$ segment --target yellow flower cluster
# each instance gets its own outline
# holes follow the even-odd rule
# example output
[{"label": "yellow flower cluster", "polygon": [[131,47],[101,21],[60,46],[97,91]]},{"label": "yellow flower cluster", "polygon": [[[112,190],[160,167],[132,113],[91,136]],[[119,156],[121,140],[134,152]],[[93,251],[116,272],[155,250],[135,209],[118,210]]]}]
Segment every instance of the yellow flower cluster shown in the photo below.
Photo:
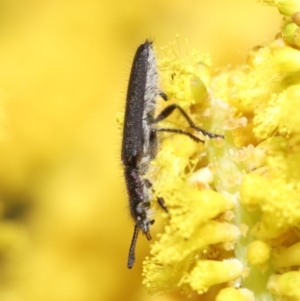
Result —
[{"label": "yellow flower cluster", "polygon": [[[300,112],[300,0],[274,0],[267,3],[277,6],[280,12],[285,15],[281,32],[273,42],[252,49],[242,65],[221,70],[214,77],[210,77],[210,57],[193,51],[184,59],[177,56],[170,46],[165,49],[166,55],[160,62],[164,90],[172,101],[176,102],[187,111],[196,124],[211,132],[225,135],[225,139],[211,139],[201,136],[205,143],[200,145],[183,135],[167,135],[162,138],[160,150],[153,164],[150,176],[155,179],[154,188],[156,195],[164,198],[169,211],[164,217],[166,226],[151,247],[151,256],[144,261],[144,283],[150,293],[172,290],[178,288],[190,295],[192,291],[202,294],[213,289],[216,301],[281,300],[300,300],[300,234],[299,230],[300,218]],[[166,126],[188,129],[185,120],[175,113]]]}]

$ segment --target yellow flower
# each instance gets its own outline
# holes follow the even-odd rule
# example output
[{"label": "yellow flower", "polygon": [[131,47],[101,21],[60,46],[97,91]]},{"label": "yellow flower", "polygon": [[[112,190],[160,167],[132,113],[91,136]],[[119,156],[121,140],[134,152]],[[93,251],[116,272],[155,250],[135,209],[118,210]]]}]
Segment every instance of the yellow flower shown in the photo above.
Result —
[{"label": "yellow flower", "polygon": [[[299,232],[300,218],[300,58],[300,51],[293,39],[293,32],[298,32],[299,26],[295,23],[287,28],[300,8],[299,0],[273,1],[268,3],[277,6],[280,12],[286,15],[282,27],[282,33],[271,43],[252,49],[244,63],[233,68],[225,68],[213,77],[210,73],[211,62],[209,56],[192,51],[187,59],[177,56],[170,46],[165,49],[166,57],[160,60],[162,87],[172,101],[176,102],[187,111],[196,124],[208,131],[226,135],[224,139],[212,139],[201,136],[205,143],[200,145],[185,136],[165,134],[162,138],[161,146],[149,176],[155,179],[154,188],[156,195],[164,198],[170,214],[165,214],[165,228],[151,247],[151,256],[144,261],[143,281],[150,293],[179,289],[189,294],[193,291],[201,294],[213,288],[219,290],[216,300],[273,300],[274,296],[279,300],[299,300],[299,272],[291,269],[299,268],[300,236]],[[175,114],[166,124],[189,130],[185,121],[180,115]]]}]

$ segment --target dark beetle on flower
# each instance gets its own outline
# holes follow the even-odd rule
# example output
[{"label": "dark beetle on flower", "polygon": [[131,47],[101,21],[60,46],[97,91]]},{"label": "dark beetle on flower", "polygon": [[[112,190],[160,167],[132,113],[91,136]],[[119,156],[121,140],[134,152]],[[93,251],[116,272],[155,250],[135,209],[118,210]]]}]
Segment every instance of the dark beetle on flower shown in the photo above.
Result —
[{"label": "dark beetle on flower", "polygon": [[[152,197],[151,192],[152,183],[144,177],[148,170],[150,162],[155,158],[157,150],[157,132],[161,131],[187,135],[197,142],[205,142],[190,133],[180,129],[166,128],[157,128],[156,124],[167,117],[177,108],[187,121],[190,127],[204,135],[214,138],[223,136],[210,133],[196,126],[184,110],[176,104],[172,104],[166,107],[156,118],[154,117],[157,97],[159,96],[166,100],[168,96],[158,88],[158,78],[156,60],[152,46],[152,42],[146,40],[143,44],[138,47],[133,61],[127,93],[121,158],[124,168],[124,172],[128,195],[131,215],[135,223],[134,232],[130,247],[127,266],[130,270],[132,268],[135,260],[135,248],[139,231],[143,232],[149,241],[151,239],[150,228],[154,221],[151,217],[150,202]],[[167,211],[162,198],[157,199],[162,208]]]}]

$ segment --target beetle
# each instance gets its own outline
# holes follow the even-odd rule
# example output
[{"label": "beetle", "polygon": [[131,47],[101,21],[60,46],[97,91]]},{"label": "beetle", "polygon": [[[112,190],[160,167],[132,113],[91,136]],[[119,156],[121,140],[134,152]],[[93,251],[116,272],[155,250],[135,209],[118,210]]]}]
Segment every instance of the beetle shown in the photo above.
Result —
[{"label": "beetle", "polygon": [[[150,190],[152,183],[145,176],[148,170],[150,162],[155,158],[157,150],[157,132],[170,132],[187,135],[196,142],[205,142],[188,132],[181,129],[159,128],[155,125],[166,118],[176,109],[180,112],[187,121],[191,128],[211,138],[224,137],[221,135],[213,134],[202,129],[196,126],[188,115],[181,107],[176,104],[172,104],[168,106],[155,118],[155,112],[157,97],[159,96],[167,101],[167,95],[158,88],[158,75],[155,55],[153,50],[151,41],[146,40],[136,51],[133,61],[129,81],[127,93],[124,123],[121,155],[121,159],[124,166],[124,173],[129,201],[130,213],[135,223],[133,235],[129,251],[127,266],[130,270],[133,266],[135,261],[135,248],[139,232],[142,231],[148,240],[151,240],[150,228],[154,221],[151,217],[150,202],[152,198]],[[162,198],[157,199],[162,208],[167,212],[167,209]]]}]

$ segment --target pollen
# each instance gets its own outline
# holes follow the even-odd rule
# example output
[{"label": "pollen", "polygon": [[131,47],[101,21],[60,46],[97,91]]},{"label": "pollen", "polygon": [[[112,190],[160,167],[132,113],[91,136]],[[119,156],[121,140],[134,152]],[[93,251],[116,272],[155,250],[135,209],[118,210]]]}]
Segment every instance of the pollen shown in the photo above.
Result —
[{"label": "pollen", "polygon": [[261,265],[265,263],[270,257],[270,247],[265,242],[256,240],[256,241],[251,242],[248,247],[247,256],[248,261],[253,265]]}]

